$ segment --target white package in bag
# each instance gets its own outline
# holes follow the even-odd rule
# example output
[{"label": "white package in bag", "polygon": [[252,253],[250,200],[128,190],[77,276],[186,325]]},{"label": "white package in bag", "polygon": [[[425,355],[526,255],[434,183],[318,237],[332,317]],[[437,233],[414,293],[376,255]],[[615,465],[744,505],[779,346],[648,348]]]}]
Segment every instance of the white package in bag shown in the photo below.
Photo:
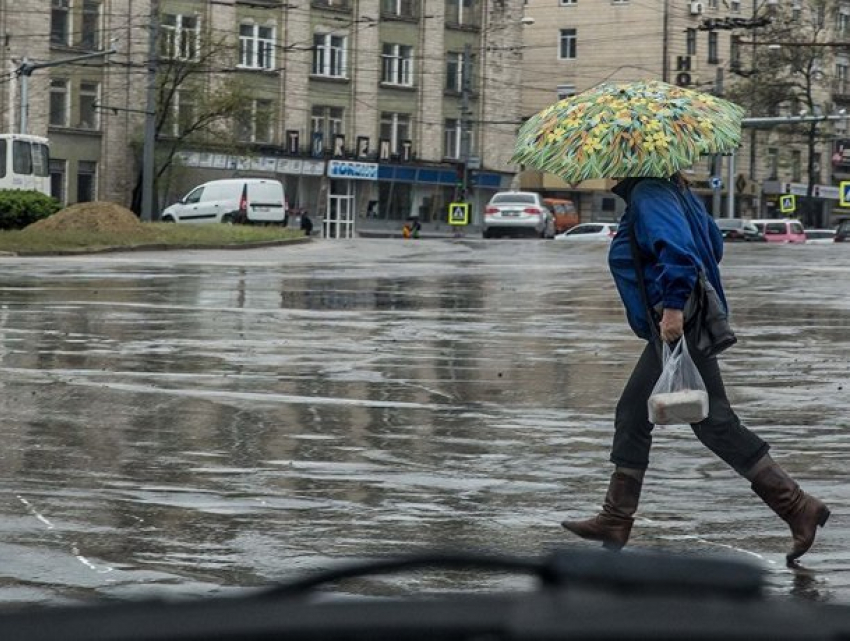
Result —
[{"label": "white package in bag", "polygon": [[702,378],[688,351],[686,341],[683,336],[672,350],[666,342],[663,346],[663,370],[648,400],[648,410],[649,420],[656,425],[691,424],[700,422],[709,415],[709,398]]}]

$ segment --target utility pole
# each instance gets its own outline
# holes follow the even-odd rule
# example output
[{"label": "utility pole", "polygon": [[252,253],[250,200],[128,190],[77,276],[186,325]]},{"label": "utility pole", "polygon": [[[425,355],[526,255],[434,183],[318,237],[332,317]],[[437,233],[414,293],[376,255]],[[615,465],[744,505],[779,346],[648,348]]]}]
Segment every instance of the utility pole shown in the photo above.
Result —
[{"label": "utility pole", "polygon": [[669,82],[669,0],[663,0],[662,27],[662,82]]},{"label": "utility pole", "polygon": [[148,59],[144,137],[143,150],[142,180],[141,217],[142,222],[152,222],[154,174],[155,166],[154,160],[156,125],[156,82],[158,57],[157,46],[159,27],[159,0],[151,0],[150,10]]},{"label": "utility pole", "polygon": [[116,53],[116,48],[110,48],[109,50],[99,51],[59,60],[41,63],[32,63],[25,57],[16,72],[21,81],[20,110],[19,133],[25,134],[28,133],[29,79],[33,72],[40,69],[62,65],[88,59],[104,57]]},{"label": "utility pole", "polygon": [[472,58],[471,45],[467,43],[464,47],[462,62],[461,91],[461,127],[460,152],[462,167],[462,186],[461,201],[468,201],[469,179],[469,162],[471,150],[471,126],[472,128],[470,102],[472,82],[471,73],[471,64]]},{"label": "utility pole", "polygon": [[[722,186],[714,184],[712,186],[712,217],[719,218],[721,213],[722,199]],[[720,154],[712,154],[711,177],[713,181],[720,178],[722,171],[722,160]],[[714,93],[717,97],[722,97],[724,92],[723,81],[723,69],[719,66],[716,70],[716,75]],[[727,186],[727,192],[732,199],[732,190]]]}]

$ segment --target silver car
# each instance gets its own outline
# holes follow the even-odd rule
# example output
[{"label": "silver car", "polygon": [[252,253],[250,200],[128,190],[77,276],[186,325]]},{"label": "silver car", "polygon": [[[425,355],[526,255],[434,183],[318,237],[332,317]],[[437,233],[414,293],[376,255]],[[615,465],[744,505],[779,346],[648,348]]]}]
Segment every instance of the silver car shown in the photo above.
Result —
[{"label": "silver car", "polygon": [[518,235],[533,236],[543,238],[553,238],[555,234],[554,215],[544,203],[540,194],[533,192],[508,191],[495,193],[484,210],[483,227],[483,238],[491,238],[506,235]]}]

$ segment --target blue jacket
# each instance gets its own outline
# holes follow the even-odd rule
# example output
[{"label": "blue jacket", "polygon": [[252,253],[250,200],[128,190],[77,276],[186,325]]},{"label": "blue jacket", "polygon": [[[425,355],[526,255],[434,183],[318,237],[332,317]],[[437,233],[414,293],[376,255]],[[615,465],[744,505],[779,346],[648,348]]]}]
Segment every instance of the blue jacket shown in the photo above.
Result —
[{"label": "blue jacket", "polygon": [[649,341],[652,337],[647,313],[641,296],[632,254],[630,236],[633,226],[641,253],[650,306],[661,304],[666,308],[683,309],[696,281],[699,270],[703,269],[707,277],[728,309],[720,278],[719,263],[723,254],[722,234],[700,200],[687,189],[682,190],[672,180],[657,178],[630,179],[621,181],[612,191],[626,201],[627,206],[609,250],[609,266],[626,311],[627,320],[635,334]]}]

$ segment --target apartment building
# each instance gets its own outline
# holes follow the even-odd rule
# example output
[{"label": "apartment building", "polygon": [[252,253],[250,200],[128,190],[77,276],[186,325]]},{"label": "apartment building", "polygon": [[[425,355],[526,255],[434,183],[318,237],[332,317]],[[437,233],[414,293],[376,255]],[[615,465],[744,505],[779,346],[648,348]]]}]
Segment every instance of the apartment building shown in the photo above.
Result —
[{"label": "apartment building", "polygon": [[[522,104],[511,92],[520,83],[523,29],[521,0],[305,0],[295,3],[261,0],[155,0],[158,10],[156,52],[157,193],[156,211],[204,180],[247,174],[274,177],[285,182],[290,207],[308,210],[328,237],[399,228],[407,218],[417,216],[425,229],[445,227],[449,202],[466,198],[475,214],[493,192],[508,185],[514,173],[509,161]],[[51,143],[51,177],[54,195],[65,203],[99,199],[131,205],[138,196],[150,73],[151,0],[0,0],[0,25],[6,37],[0,55],[7,74],[0,86],[0,116],[6,131],[20,131],[22,109],[26,109],[27,131],[48,137]],[[20,69],[25,60],[38,66],[26,79],[28,100],[22,104]]]},{"label": "apartment building", "polygon": [[[628,81],[651,78],[728,96],[740,82],[778,83],[763,71],[781,43],[767,40],[773,24],[786,26],[785,48],[790,40],[828,42],[841,39],[846,33],[850,8],[845,0],[818,2],[803,0],[668,0],[647,3],[635,0],[529,0],[524,12],[535,21],[525,31],[522,96],[524,114],[532,114],[554,101],[606,81]],[[816,187],[812,190],[824,224],[837,204],[839,178],[850,175],[850,145],[843,120],[819,123],[815,144],[809,146],[803,134],[772,126],[744,131],[740,152],[713,168],[708,159],[694,167],[690,177],[711,210],[726,215],[766,217],[780,216],[780,195],[807,196],[809,156],[815,169]],[[611,181],[590,181],[570,186],[551,175],[524,171],[520,183],[525,187],[576,200],[585,219],[617,218],[623,206],[610,192]],[[816,53],[809,112],[829,113],[848,102],[848,48],[823,46],[808,49]],[[749,116],[791,116],[804,111],[798,101],[778,99],[771,104],[755,104],[743,96],[737,97]],[[829,156],[846,175],[828,172]],[[719,190],[714,190],[718,177],[723,182]],[[838,137],[834,150],[829,140]]]}]

